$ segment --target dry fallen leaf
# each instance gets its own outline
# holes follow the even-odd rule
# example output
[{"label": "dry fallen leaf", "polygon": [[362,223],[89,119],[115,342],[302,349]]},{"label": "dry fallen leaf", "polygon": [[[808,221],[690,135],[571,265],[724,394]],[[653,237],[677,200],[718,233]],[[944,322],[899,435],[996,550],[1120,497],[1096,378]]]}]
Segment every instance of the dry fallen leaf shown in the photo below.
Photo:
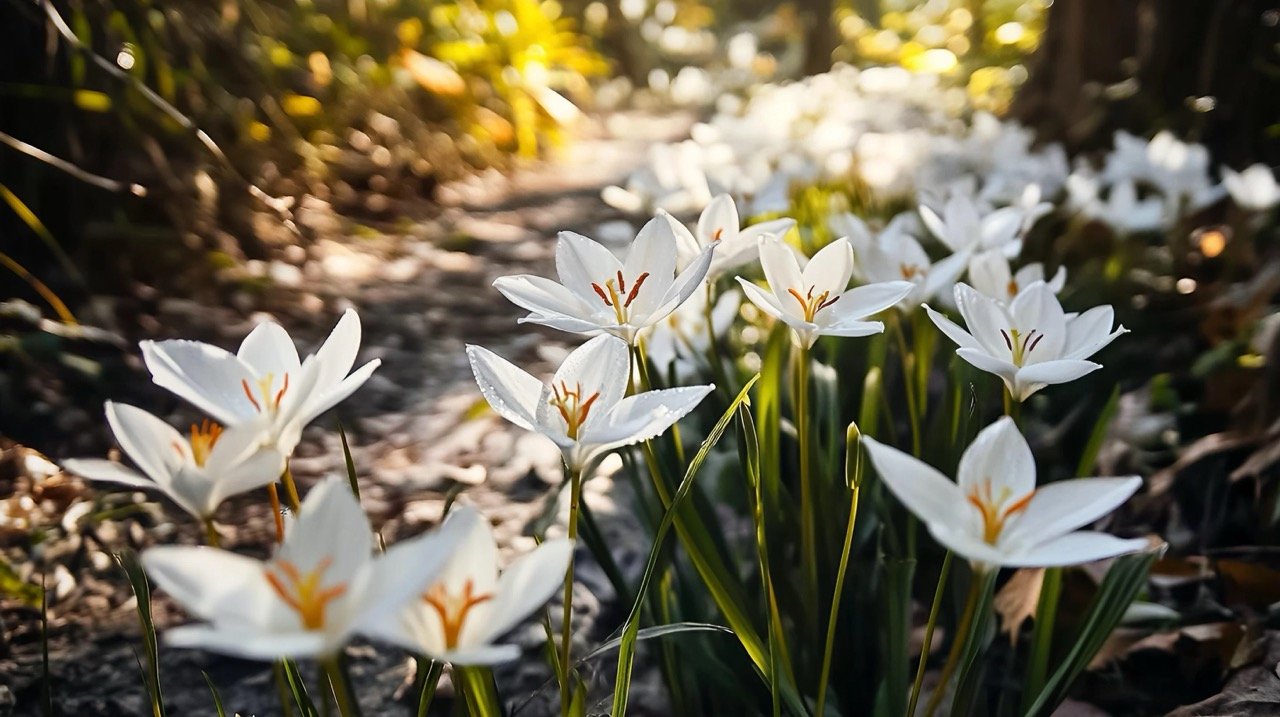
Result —
[{"label": "dry fallen leaf", "polygon": [[1034,618],[1039,600],[1044,574],[1044,568],[1024,568],[1016,571],[1010,579],[1001,588],[994,598],[994,607],[1001,620],[1002,630],[1008,633],[1011,643],[1015,641],[1023,623],[1028,619]]}]

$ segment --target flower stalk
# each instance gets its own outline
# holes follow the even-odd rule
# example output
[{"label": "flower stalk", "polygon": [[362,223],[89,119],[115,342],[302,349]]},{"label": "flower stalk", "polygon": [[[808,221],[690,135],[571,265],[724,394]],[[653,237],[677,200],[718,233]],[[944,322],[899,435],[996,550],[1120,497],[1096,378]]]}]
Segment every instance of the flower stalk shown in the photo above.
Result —
[{"label": "flower stalk", "polygon": [[342,666],[340,656],[334,655],[325,658],[320,661],[321,666],[332,691],[340,717],[359,717],[360,711],[358,703],[355,699],[350,685],[348,676]]},{"label": "flower stalk", "polygon": [[[564,582],[560,661],[563,677],[560,686],[561,714],[566,717],[570,714],[573,674],[571,659],[574,575],[575,562],[571,555]],[[568,539],[576,542],[582,489],[582,471],[566,465],[566,472],[570,485],[570,498],[568,522]]]},{"label": "flower stalk", "polygon": [[795,356],[795,415],[798,438],[799,464],[801,551],[806,583],[809,595],[816,595],[818,590],[816,532],[814,513],[811,458],[812,454],[812,444],[809,401],[810,383],[810,350],[806,347],[798,347]]}]

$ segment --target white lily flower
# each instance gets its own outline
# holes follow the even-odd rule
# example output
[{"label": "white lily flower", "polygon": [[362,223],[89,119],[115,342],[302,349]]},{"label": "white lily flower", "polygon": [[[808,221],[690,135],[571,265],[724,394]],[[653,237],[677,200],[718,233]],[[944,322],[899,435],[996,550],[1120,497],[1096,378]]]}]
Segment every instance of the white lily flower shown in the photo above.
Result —
[{"label": "white lily flower", "polygon": [[459,507],[444,522],[461,533],[462,538],[431,585],[399,612],[385,616],[373,628],[374,634],[413,651],[456,666],[496,664],[518,658],[521,650],[515,645],[494,645],[496,641],[549,600],[562,585],[572,557],[573,542],[564,538],[548,540],[500,573],[498,566],[498,549],[487,521],[471,507]]},{"label": "white lily flower", "polygon": [[1259,163],[1250,166],[1239,173],[1227,167],[1222,167],[1222,182],[1237,206],[1249,211],[1259,212],[1268,210],[1280,202],[1280,188],[1270,167],[1264,164]]},{"label": "white lily flower", "polygon": [[727,270],[737,268],[754,260],[757,256],[759,238],[766,235],[781,237],[795,226],[795,219],[785,218],[762,222],[740,229],[740,216],[733,198],[727,194],[718,194],[701,213],[694,232],[689,232],[677,223],[678,253],[678,267],[686,267],[694,263],[710,246],[715,248],[714,254],[706,278],[713,281]]},{"label": "white lily flower", "polygon": [[334,476],[320,483],[308,495],[273,559],[263,561],[209,547],[159,546],[143,552],[143,566],[157,585],[203,623],[169,629],[164,638],[172,646],[198,648],[249,659],[327,657],[336,654],[354,633],[371,633],[374,620],[396,611],[420,594],[439,574],[462,535],[459,526],[448,526],[393,546],[375,559],[371,525],[344,479]]},{"label": "white lily flower", "polygon": [[981,431],[961,457],[955,483],[921,460],[869,438],[864,439],[870,457],[883,482],[902,503],[924,523],[937,541],[984,571],[1000,567],[1053,567],[1083,564],[1141,550],[1147,545],[1146,539],[1121,539],[1105,533],[1081,530],[1117,508],[1143,484],[1138,476],[1085,478],[1055,482],[1036,488],[1036,467],[1028,445],[1011,418],[1005,416]]},{"label": "white lily flower", "polygon": [[631,369],[629,351],[626,343],[610,335],[602,335],[592,339],[570,353],[547,385],[485,348],[467,345],[467,353],[478,385],[492,409],[519,427],[545,435],[559,446],[566,462],[572,470],[585,471],[606,454],[616,449],[656,437],[691,411],[715,387],[707,385],[656,390],[624,397]]},{"label": "white lily flower", "polygon": [[681,307],[650,329],[644,340],[645,350],[649,361],[666,375],[668,369],[674,367],[674,376],[679,379],[697,376],[700,368],[705,368],[711,343],[711,332],[718,338],[726,334],[740,310],[742,298],[741,293],[726,291],[721,294],[710,311],[710,333],[707,324],[707,292],[696,292]]},{"label": "white lily flower", "polygon": [[1105,201],[1095,196],[1089,197],[1083,183],[1078,180],[1073,182],[1074,176],[1068,180],[1068,190],[1078,192],[1074,201],[1084,214],[1107,224],[1117,231],[1126,233],[1154,231],[1166,226],[1171,221],[1170,206],[1157,197],[1139,199],[1136,185],[1130,180],[1119,181],[1111,187]]},{"label": "white lily flower", "polygon": [[676,273],[678,222],[664,211],[643,226],[623,262],[602,245],[575,232],[561,232],[557,246],[556,263],[560,281],[529,275],[506,276],[496,280],[493,285],[511,301],[532,313],[518,321],[537,323],[570,332],[592,334],[604,331],[632,343],[639,331],[659,321],[680,306],[703,282],[713,257],[713,246],[706,247],[682,272]]},{"label": "white lily flower", "polygon": [[1127,331],[1122,325],[1113,330],[1114,312],[1110,305],[1099,306],[1072,317],[1066,315],[1049,285],[1040,280],[1025,288],[1007,305],[962,283],[955,286],[955,301],[968,330],[963,329],[946,317],[926,305],[926,311],[941,331],[958,344],[957,355],[976,367],[1000,376],[1013,399],[1022,401],[1046,386],[1074,381],[1102,366],[1086,359]]},{"label": "white lily flower", "polygon": [[116,462],[98,459],[72,459],[63,463],[66,469],[87,479],[116,483],[143,490],[159,490],[185,511],[203,522],[209,520],[220,503],[229,496],[263,487],[278,479],[282,460],[277,451],[259,446],[259,433],[251,427],[232,427],[225,430],[210,421],[191,426],[189,437],[185,437],[156,416],[130,405],[107,402],[105,409],[108,422],[120,446],[141,473]]},{"label": "white lily flower", "polygon": [[1026,220],[1023,211],[1016,207],[1005,207],[988,212],[984,215],[972,198],[961,193],[954,193],[946,203],[941,215],[922,203],[919,209],[921,218],[930,232],[953,252],[972,252],[982,250],[998,250],[1010,257],[1017,256],[1021,252],[1023,226]]},{"label": "white lily flower", "polygon": [[904,228],[912,215],[898,214],[873,240],[862,221],[849,213],[838,220],[833,216],[832,227],[842,227],[854,249],[856,260],[856,272],[862,280],[868,283],[896,281],[908,281],[914,286],[896,307],[906,313],[913,312],[923,303],[944,292],[949,292],[965,268],[965,253],[953,254],[935,263],[930,258],[920,243]]},{"label": "white lily flower", "polygon": [[793,339],[799,347],[811,348],[820,335],[859,337],[883,332],[883,323],[865,319],[895,305],[910,293],[915,285],[906,281],[889,281],[865,285],[846,291],[853,271],[853,250],[849,241],[835,241],[820,250],[801,267],[797,253],[781,241],[767,236],[760,240],[761,263],[768,283],[768,291],[741,277],[737,277],[746,295],[760,310],[789,325],[793,331]]},{"label": "white lily flower", "polygon": [[998,252],[988,251],[976,255],[969,261],[968,275],[973,287],[983,294],[1008,304],[1024,289],[1037,282],[1045,282],[1055,294],[1061,292],[1066,282],[1066,269],[1061,266],[1051,279],[1047,279],[1044,264],[1037,262],[1028,264],[1013,272],[1008,259]]},{"label": "white lily flower", "polygon": [[341,401],[362,385],[381,363],[376,359],[351,372],[360,345],[361,329],[358,314],[347,309],[319,350],[302,361],[287,331],[273,321],[259,324],[244,340],[235,355],[216,346],[189,340],[143,341],[140,346],[154,382],[176,394],[227,426],[254,426],[259,430],[263,445],[274,448],[287,458],[299,442],[303,428],[312,420]]}]

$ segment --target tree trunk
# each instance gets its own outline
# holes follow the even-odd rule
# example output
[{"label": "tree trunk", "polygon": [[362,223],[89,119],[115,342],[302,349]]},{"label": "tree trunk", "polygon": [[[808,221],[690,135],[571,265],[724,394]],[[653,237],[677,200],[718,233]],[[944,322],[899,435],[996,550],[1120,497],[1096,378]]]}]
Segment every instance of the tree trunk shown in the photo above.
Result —
[{"label": "tree trunk", "polygon": [[1031,77],[1016,99],[1010,115],[1037,129],[1041,139],[1060,141],[1075,151],[1110,145],[1112,132],[1123,128],[1141,135],[1166,126],[1184,136],[1207,143],[1218,158],[1232,164],[1280,161],[1280,140],[1269,129],[1280,117],[1280,7],[1275,0],[1073,0],[1053,3],[1042,44],[1031,62]]}]

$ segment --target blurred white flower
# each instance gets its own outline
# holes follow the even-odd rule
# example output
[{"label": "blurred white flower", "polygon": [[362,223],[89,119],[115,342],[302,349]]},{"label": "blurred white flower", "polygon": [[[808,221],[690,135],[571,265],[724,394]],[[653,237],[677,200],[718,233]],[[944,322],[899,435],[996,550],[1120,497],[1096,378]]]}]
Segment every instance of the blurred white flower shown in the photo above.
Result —
[{"label": "blurred white flower", "polygon": [[548,601],[562,584],[572,556],[573,542],[564,538],[547,540],[499,574],[498,549],[486,519],[473,509],[465,506],[454,509],[444,523],[462,536],[430,586],[398,612],[379,616],[371,625],[372,634],[434,659],[456,665],[491,665],[519,658],[520,648],[514,645],[494,645],[495,641]]},{"label": "blurred white flower", "polygon": [[142,473],[135,471],[119,463],[98,459],[73,459],[65,461],[64,468],[90,480],[110,482],[145,490],[159,490],[185,511],[202,521],[210,519],[219,504],[229,496],[263,487],[278,479],[283,459],[273,448],[261,448],[259,431],[251,426],[224,428],[208,421],[191,427],[189,438],[184,436],[150,413],[130,405],[106,402],[106,417],[119,445]]},{"label": "blurred white flower", "polygon": [[462,525],[453,525],[395,545],[375,559],[371,525],[344,479],[334,476],[323,481],[309,493],[296,520],[292,521],[274,557],[266,562],[209,547],[163,546],[148,549],[142,556],[143,566],[155,583],[204,624],[175,627],[164,634],[168,645],[204,649],[238,657],[261,660],[334,656],[355,633],[370,633],[373,619],[398,611],[417,596],[436,578],[463,536]]},{"label": "blurred white flower", "polygon": [[853,247],[856,259],[855,272],[862,281],[871,284],[879,282],[908,281],[914,286],[896,307],[907,313],[917,310],[921,303],[931,300],[940,293],[949,293],[965,267],[965,253],[956,253],[937,262],[932,261],[919,242],[905,228],[912,217],[906,214],[897,215],[874,239],[864,223],[853,214],[844,213],[833,216],[831,223],[832,230],[848,238]]},{"label": "blurred white flower", "polygon": [[1139,200],[1136,185],[1130,180],[1123,180],[1113,185],[1105,201],[1098,196],[1099,187],[1096,181],[1084,175],[1074,174],[1068,180],[1067,186],[1073,206],[1086,216],[1104,223],[1121,233],[1156,231],[1166,226],[1171,218],[1168,213],[1169,207],[1156,196]]},{"label": "blurred white flower", "polygon": [[[643,342],[649,361],[666,375],[669,369],[673,369],[677,381],[698,376],[699,369],[707,365],[711,340],[707,325],[706,305],[708,300],[706,292],[696,292],[681,307],[653,327]],[[737,316],[741,305],[741,296],[738,292],[726,291],[720,295],[711,311],[711,329],[717,338],[724,336]]]},{"label": "blurred white flower", "polygon": [[1050,287],[1043,282],[1035,282],[1023,290],[1008,304],[985,295],[963,283],[955,286],[955,301],[968,330],[963,329],[946,317],[926,305],[926,310],[937,327],[958,345],[957,355],[976,367],[1001,377],[1014,400],[1021,401],[1048,385],[1070,382],[1100,368],[1100,364],[1085,360],[1127,331],[1122,325],[1113,330],[1114,314],[1112,307],[1104,305],[1068,318]]},{"label": "blurred white flower", "polygon": [[671,221],[677,232],[678,266],[683,268],[695,263],[705,251],[714,247],[714,254],[706,278],[713,281],[726,271],[754,261],[758,255],[758,240],[765,235],[781,237],[795,226],[795,219],[785,218],[757,223],[740,229],[740,216],[733,198],[727,194],[718,194],[701,213],[694,232],[690,232],[676,222]]},{"label": "blurred white flower", "polygon": [[1271,169],[1266,165],[1259,163],[1250,166],[1239,173],[1227,167],[1222,168],[1223,184],[1235,203],[1241,208],[1249,211],[1260,212],[1268,210],[1280,202],[1280,188]]},{"label": "blurred white flower", "polygon": [[796,344],[804,348],[812,347],[820,335],[858,337],[883,332],[883,323],[867,318],[893,306],[905,297],[916,285],[906,281],[891,281],[865,285],[846,291],[853,271],[853,250],[849,241],[835,241],[820,250],[801,267],[795,251],[776,239],[767,237],[760,240],[761,263],[768,283],[768,291],[743,278],[737,277],[747,297],[761,310],[791,326]]},{"label": "blurred white flower", "polygon": [[927,205],[920,204],[920,215],[925,225],[935,237],[955,253],[998,250],[1010,257],[1017,256],[1021,250],[1024,215],[1018,208],[1006,207],[994,210],[983,215],[972,198],[956,193],[945,204],[941,216]]},{"label": "blurred white flower", "polygon": [[1014,300],[1021,291],[1037,282],[1045,282],[1055,294],[1060,293],[1066,282],[1066,268],[1061,266],[1051,279],[1046,280],[1044,264],[1038,262],[1026,264],[1015,272],[1011,270],[1009,260],[997,251],[988,251],[976,255],[969,261],[968,274],[970,284],[982,294],[1008,304]]},{"label": "blurred white flower", "polygon": [[1121,539],[1105,533],[1080,530],[1116,509],[1142,485],[1140,477],[1082,478],[1036,486],[1036,470],[1031,451],[1011,418],[1003,417],[980,432],[961,457],[955,483],[919,459],[869,438],[864,439],[869,455],[883,482],[905,506],[923,521],[937,541],[984,571],[1001,567],[1050,567],[1082,564],[1141,550],[1148,544],[1145,539]]},{"label": "blurred white flower", "polygon": [[549,438],[561,449],[565,461],[573,470],[584,471],[613,450],[657,437],[695,408],[714,387],[707,385],[656,390],[624,397],[631,370],[629,351],[626,343],[612,336],[602,335],[592,339],[570,353],[547,385],[487,349],[469,345],[467,352],[478,386],[493,410],[521,428],[539,433]]},{"label": "blurred white flower", "polygon": [[306,424],[351,394],[364,383],[381,362],[376,358],[351,373],[360,345],[361,327],[357,313],[347,310],[317,352],[300,362],[293,340],[281,326],[273,322],[260,323],[243,341],[236,355],[202,342],[182,340],[142,341],[140,346],[154,382],[178,395],[227,426],[252,426],[260,431],[262,444],[274,448],[284,457],[291,455]]},{"label": "blurred white flower", "polygon": [[495,280],[494,286],[512,302],[531,312],[519,322],[538,323],[569,332],[592,334],[604,331],[632,343],[639,331],[659,321],[672,312],[702,285],[713,256],[714,246],[707,246],[684,270],[677,273],[677,231],[684,229],[664,211],[643,226],[623,262],[601,244],[574,232],[560,232],[555,259],[560,282],[531,275],[506,276]]}]

